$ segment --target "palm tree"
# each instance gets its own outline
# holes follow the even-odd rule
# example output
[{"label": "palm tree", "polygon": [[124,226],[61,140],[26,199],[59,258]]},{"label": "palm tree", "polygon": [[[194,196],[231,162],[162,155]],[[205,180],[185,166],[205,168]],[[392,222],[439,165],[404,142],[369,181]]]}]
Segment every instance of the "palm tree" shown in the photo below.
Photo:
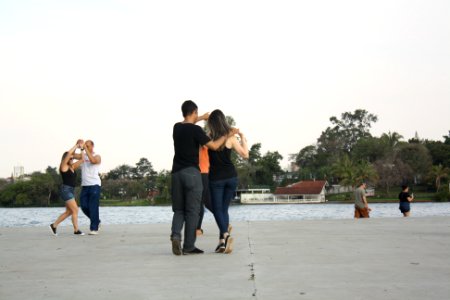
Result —
[{"label": "palm tree", "polygon": [[354,187],[359,184],[365,181],[374,181],[378,179],[378,175],[376,171],[372,165],[366,161],[361,161],[356,164],[352,162],[348,156],[344,154],[332,167],[332,174],[340,179],[340,184]]},{"label": "palm tree", "polygon": [[440,164],[436,166],[432,166],[430,173],[430,177],[434,179],[437,193],[439,191],[441,183],[441,180],[448,177],[450,170],[450,169],[446,167],[445,168],[441,165],[443,164]]},{"label": "palm tree", "polygon": [[352,161],[350,160],[348,155],[344,155],[338,159],[332,166],[332,175],[340,179],[340,184],[347,186],[352,186],[352,188],[356,185],[357,181],[356,168]]},{"label": "palm tree", "polygon": [[390,150],[392,150],[397,146],[401,139],[403,139],[403,136],[396,132],[392,132],[391,134],[390,130],[388,133],[383,133],[381,137],[381,141],[388,146]]},{"label": "palm tree", "polygon": [[366,161],[362,161],[356,165],[356,174],[357,182],[371,181],[372,182],[377,181],[379,176],[372,164],[371,164]]}]

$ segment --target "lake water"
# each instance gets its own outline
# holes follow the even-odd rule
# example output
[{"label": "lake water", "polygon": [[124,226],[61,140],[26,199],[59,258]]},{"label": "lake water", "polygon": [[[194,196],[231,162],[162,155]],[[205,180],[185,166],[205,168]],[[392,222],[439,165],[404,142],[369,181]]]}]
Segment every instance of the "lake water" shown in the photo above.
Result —
[{"label": "lake water", "polygon": [[[352,204],[327,204],[295,204],[287,205],[283,204],[273,205],[232,205],[229,210],[231,222],[248,221],[294,220],[331,219],[352,219],[354,210]],[[100,207],[100,217],[103,224],[138,224],[171,223],[173,213],[170,206],[159,207],[151,206],[143,207]],[[53,222],[65,209],[60,207],[58,208],[0,208],[0,227],[17,227],[46,226]],[[439,216],[450,216],[450,203],[412,203],[411,208],[411,217]],[[379,218],[402,217],[397,203],[377,203],[369,205],[372,209],[371,217]],[[80,210],[79,217],[79,224],[84,227],[89,224],[88,220]],[[215,222],[212,215],[208,210],[205,214],[204,222]],[[66,226],[71,225],[70,219],[66,219],[61,225]]]}]

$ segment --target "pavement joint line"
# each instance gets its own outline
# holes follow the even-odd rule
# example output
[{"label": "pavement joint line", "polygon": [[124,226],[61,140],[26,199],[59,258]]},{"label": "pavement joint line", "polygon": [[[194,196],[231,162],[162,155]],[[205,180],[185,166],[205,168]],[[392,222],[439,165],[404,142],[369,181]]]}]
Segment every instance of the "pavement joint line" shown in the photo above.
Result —
[{"label": "pavement joint line", "polygon": [[250,221],[247,221],[247,228],[248,232],[247,234],[249,250],[250,258],[250,264],[248,265],[250,268],[250,276],[249,281],[250,279],[253,283],[253,290],[252,297],[255,297],[255,299],[258,299],[257,296],[256,277],[254,265],[254,253],[252,245],[250,230]]}]

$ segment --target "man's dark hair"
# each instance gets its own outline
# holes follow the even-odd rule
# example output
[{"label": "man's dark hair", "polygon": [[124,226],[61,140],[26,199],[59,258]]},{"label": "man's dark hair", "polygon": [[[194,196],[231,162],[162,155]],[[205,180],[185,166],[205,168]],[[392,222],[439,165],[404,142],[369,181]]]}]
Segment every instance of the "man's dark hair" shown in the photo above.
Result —
[{"label": "man's dark hair", "polygon": [[182,108],[183,117],[185,117],[191,115],[194,111],[198,109],[197,105],[191,100],[186,100],[182,105],[181,110]]},{"label": "man's dark hair", "polygon": [[406,189],[407,187],[408,189],[408,185],[402,185],[402,191]]}]

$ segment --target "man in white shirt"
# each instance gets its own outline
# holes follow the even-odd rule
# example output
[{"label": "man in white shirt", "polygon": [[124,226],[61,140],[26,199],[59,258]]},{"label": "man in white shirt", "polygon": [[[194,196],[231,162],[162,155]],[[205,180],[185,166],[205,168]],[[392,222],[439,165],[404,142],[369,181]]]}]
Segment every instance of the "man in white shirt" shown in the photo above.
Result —
[{"label": "man in white shirt", "polygon": [[99,211],[99,204],[101,189],[101,180],[99,175],[101,160],[101,156],[94,152],[94,142],[88,139],[84,144],[82,150],[84,150],[81,155],[84,162],[81,167],[82,181],[82,188],[80,196],[80,205],[83,212],[90,220],[90,235],[94,235],[98,234],[99,224],[100,226]]}]

